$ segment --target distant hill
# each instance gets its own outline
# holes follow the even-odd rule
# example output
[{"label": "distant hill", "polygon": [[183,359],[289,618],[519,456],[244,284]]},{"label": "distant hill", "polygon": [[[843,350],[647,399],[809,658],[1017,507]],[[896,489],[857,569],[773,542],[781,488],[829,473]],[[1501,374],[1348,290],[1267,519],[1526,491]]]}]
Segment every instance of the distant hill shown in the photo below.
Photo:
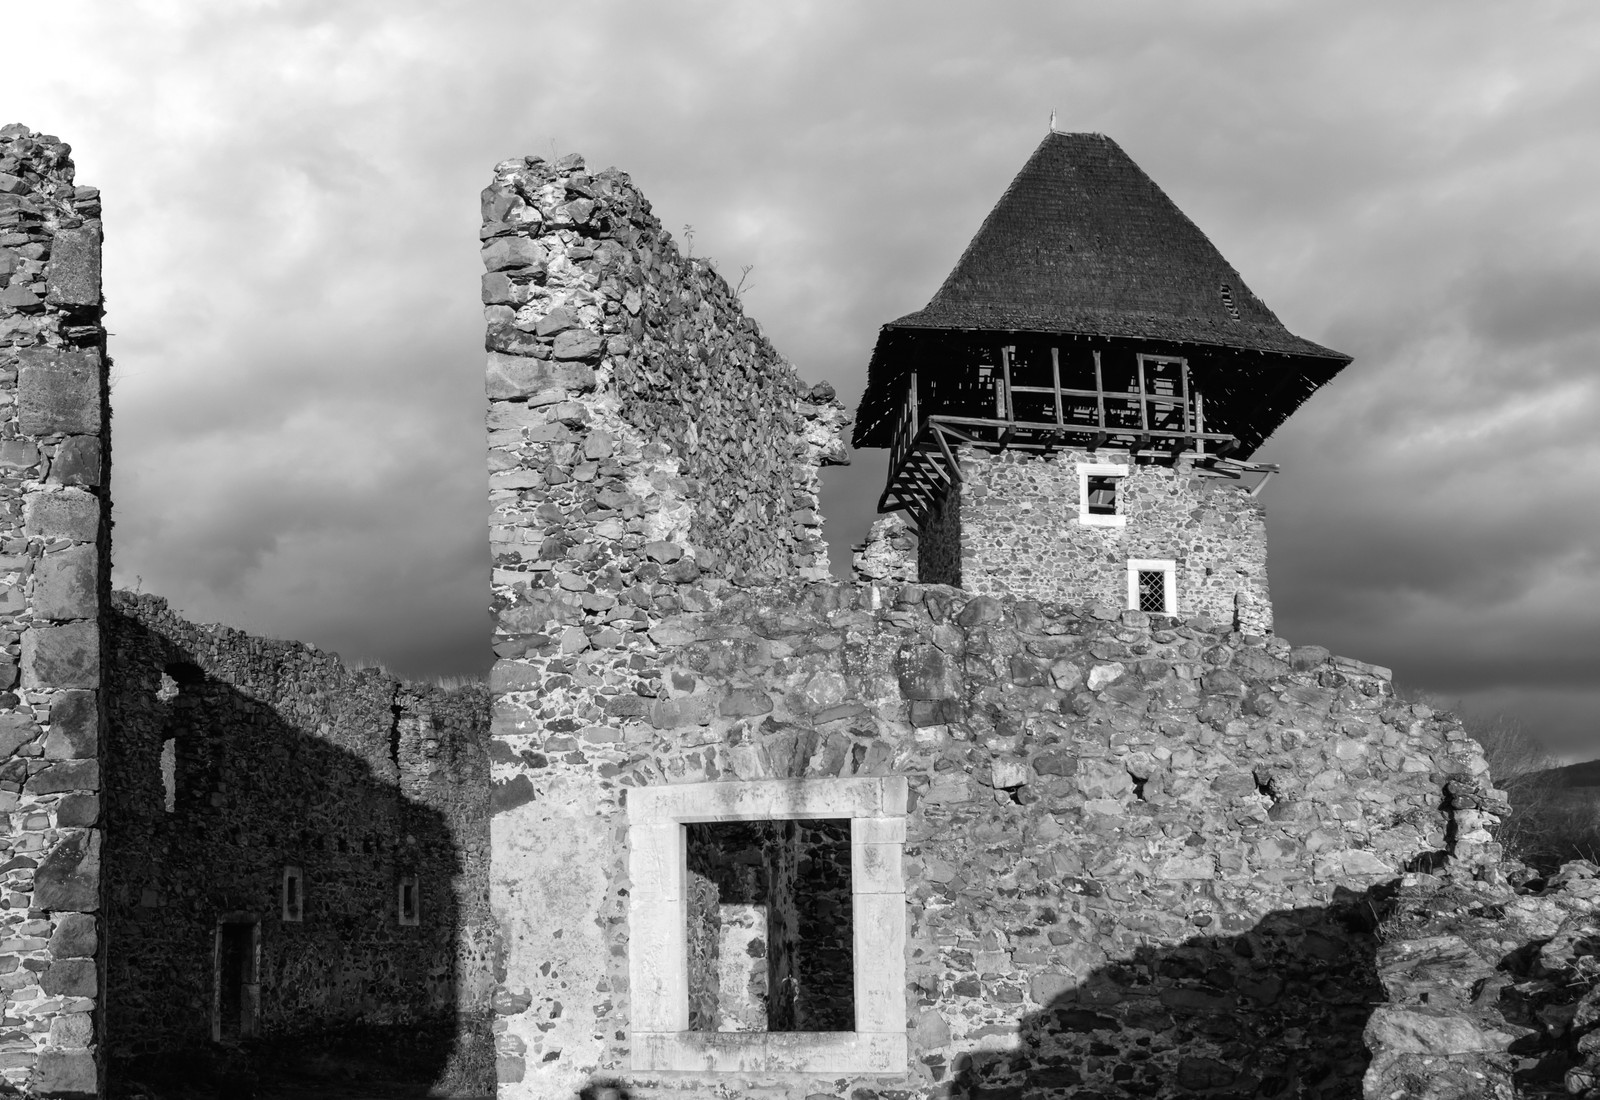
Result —
[{"label": "distant hill", "polygon": [[1553,787],[1566,788],[1585,788],[1600,787],[1600,759],[1596,759],[1532,773],[1525,779],[1543,782]]}]

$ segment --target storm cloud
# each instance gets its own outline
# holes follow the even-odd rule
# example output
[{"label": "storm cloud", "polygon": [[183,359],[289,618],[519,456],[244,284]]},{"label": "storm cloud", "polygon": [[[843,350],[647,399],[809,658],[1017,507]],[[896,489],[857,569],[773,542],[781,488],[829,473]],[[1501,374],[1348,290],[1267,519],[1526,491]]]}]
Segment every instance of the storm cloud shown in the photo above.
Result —
[{"label": "storm cloud", "polygon": [[[1504,711],[1564,753],[1600,753],[1600,431],[1600,206],[1592,182],[1600,176],[1600,10],[1578,2],[1516,7],[1456,0],[1410,3],[655,4],[136,2],[36,5],[9,14],[8,39],[39,47],[10,72],[0,114],[74,142],[80,181],[104,190],[108,324],[114,337],[116,581],[166,595],[189,616],[307,640],[417,676],[482,671],[488,655],[477,193],[505,156],[575,152],[631,172],[667,226],[736,281],[748,265],[746,306],[807,379],[830,379],[854,402],[878,324],[923,306],[1056,112],[1061,128],[1109,133],[1170,193],[1293,331],[1357,357],[1259,453],[1285,469],[1265,490],[1280,633],[1394,667],[1402,681],[1483,712]],[[825,482],[836,573],[872,518],[884,456],[868,451]]]}]

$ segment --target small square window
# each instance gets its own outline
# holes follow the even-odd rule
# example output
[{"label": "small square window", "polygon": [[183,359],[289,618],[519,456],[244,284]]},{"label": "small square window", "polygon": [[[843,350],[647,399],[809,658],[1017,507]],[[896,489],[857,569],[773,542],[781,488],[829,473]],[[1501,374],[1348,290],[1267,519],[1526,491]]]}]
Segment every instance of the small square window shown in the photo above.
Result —
[{"label": "small square window", "polygon": [[1129,473],[1127,465],[1097,464],[1078,465],[1079,495],[1078,519],[1080,524],[1088,526],[1124,526],[1126,522],[1124,512],[1123,487],[1122,483]]},{"label": "small square window", "polygon": [[1150,612],[1165,612],[1165,574],[1158,570],[1139,570],[1138,575],[1138,596],[1139,610]]},{"label": "small square window", "polygon": [[1177,598],[1175,578],[1175,562],[1168,560],[1149,560],[1136,559],[1128,561],[1128,609],[1170,615],[1177,615]]},{"label": "small square window", "polygon": [[281,891],[281,919],[286,922],[299,922],[303,921],[304,897],[303,876],[300,868],[293,866],[287,866],[283,869]]},{"label": "small square window", "polygon": [[1087,510],[1092,515],[1117,515],[1116,498],[1116,488],[1119,478],[1100,475],[1092,475],[1087,478]]}]

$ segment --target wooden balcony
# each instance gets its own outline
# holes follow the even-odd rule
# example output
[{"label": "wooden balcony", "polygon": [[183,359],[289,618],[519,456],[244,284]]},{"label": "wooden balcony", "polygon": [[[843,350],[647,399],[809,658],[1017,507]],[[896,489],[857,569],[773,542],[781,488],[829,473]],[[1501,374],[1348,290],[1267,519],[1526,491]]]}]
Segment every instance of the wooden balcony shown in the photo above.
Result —
[{"label": "wooden balcony", "polygon": [[891,443],[888,479],[877,506],[880,512],[905,509],[922,526],[961,478],[954,448],[963,444],[997,452],[1013,449],[1048,454],[1056,450],[1116,448],[1138,461],[1174,463],[1184,454],[1209,476],[1236,478],[1247,472],[1269,474],[1276,467],[1230,460],[1227,456],[1239,446],[1232,434],[1205,431],[1204,396],[1191,391],[1187,361],[1174,357],[1139,355],[1134,380],[1123,390],[1106,390],[1098,351],[1094,355],[1094,389],[1062,386],[1060,365],[1052,350],[1051,385],[1018,385],[1012,381],[1012,348],[1002,349],[999,368],[977,367],[961,378],[919,382],[917,372],[911,371]]}]

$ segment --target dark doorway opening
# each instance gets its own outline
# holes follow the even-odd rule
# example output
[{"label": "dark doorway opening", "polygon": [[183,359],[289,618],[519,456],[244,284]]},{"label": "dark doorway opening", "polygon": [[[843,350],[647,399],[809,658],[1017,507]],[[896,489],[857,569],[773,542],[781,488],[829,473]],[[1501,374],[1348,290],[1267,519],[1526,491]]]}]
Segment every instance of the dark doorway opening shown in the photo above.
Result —
[{"label": "dark doorway opening", "polygon": [[259,1004],[259,923],[252,918],[225,918],[217,927],[215,951],[216,981],[212,1031],[215,1042],[232,1043],[255,1036]]},{"label": "dark doorway opening", "polygon": [[691,1030],[734,1032],[854,1031],[854,969],[850,821],[840,820],[771,820],[686,824],[689,1016]]}]

